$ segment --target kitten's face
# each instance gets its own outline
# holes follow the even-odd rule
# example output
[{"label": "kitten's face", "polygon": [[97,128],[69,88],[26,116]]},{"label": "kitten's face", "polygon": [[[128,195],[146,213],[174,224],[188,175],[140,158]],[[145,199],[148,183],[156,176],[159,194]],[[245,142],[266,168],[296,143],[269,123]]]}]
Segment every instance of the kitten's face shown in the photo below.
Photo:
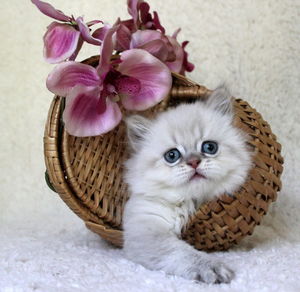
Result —
[{"label": "kitten's face", "polygon": [[233,191],[243,183],[250,165],[250,155],[246,148],[245,138],[238,129],[232,126],[232,113],[218,110],[214,107],[199,102],[195,104],[183,105],[162,114],[154,121],[145,121],[142,137],[137,137],[136,152],[128,163],[128,181],[131,187],[161,189],[171,189],[183,192],[187,195],[208,194],[216,194]]},{"label": "kitten's face", "polygon": [[179,143],[173,140],[174,147],[165,151],[162,161],[157,161],[156,165],[163,169],[165,168],[164,172],[170,176],[166,183],[170,186],[177,186],[185,184],[203,184],[207,183],[206,180],[217,180],[221,178],[224,173],[222,170],[222,156],[224,156],[224,149],[221,153],[219,149],[223,147],[218,141],[201,139],[199,134],[199,139],[195,139],[189,146],[184,140]]}]

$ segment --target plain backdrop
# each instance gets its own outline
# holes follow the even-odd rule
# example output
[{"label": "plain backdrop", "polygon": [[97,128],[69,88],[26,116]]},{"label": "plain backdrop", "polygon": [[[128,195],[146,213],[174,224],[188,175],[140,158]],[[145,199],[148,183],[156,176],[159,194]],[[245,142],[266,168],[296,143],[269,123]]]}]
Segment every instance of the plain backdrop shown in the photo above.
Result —
[{"label": "plain backdrop", "polygon": [[[224,1],[198,0],[172,0],[156,1],[149,1],[151,8],[157,10],[168,34],[172,34],[179,26],[183,29],[179,36],[179,41],[190,40],[187,49],[196,68],[188,77],[212,89],[224,81],[228,84],[234,96],[245,99],[263,115],[282,144],[285,161],[285,169],[282,177],[283,186],[275,212],[267,216],[265,222],[272,225],[272,229],[280,228],[285,230],[284,235],[291,242],[299,242],[300,238],[299,194],[300,190],[300,152],[299,148],[300,134],[299,112],[300,84],[300,2],[292,0],[230,0]],[[68,208],[55,193],[49,190],[44,181],[43,132],[49,106],[53,96],[45,87],[45,80],[53,66],[44,62],[42,54],[43,48],[42,37],[51,19],[43,15],[27,0],[1,1],[0,33],[1,39],[0,62],[0,100],[1,104],[0,129],[0,233],[9,230],[11,236],[43,230],[50,233],[62,230],[72,233],[72,230],[83,228],[83,224]],[[123,19],[127,18],[126,0],[52,0],[51,4],[68,14],[84,15],[86,20],[99,19],[112,23],[119,16]],[[98,46],[84,47],[78,60],[99,53]]]}]

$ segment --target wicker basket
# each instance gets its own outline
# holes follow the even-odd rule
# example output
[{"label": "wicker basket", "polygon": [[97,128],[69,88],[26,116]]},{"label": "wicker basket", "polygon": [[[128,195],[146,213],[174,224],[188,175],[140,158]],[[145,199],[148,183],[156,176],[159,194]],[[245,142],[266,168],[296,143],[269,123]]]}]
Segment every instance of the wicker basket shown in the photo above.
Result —
[{"label": "wicker basket", "polygon": [[[115,245],[122,246],[122,232],[121,228],[123,207],[128,197],[127,187],[122,180],[123,163],[127,156],[125,128],[123,123],[109,133],[102,136],[83,138],[70,136],[64,129],[61,117],[64,106],[64,98],[55,96],[49,111],[44,140],[44,151],[47,170],[46,177],[49,183],[65,202],[80,218],[84,220],[87,227]],[[271,202],[275,201],[281,186],[280,176],[282,172],[283,159],[280,153],[281,147],[267,122],[246,102],[240,99],[236,99],[234,104],[235,112],[235,125],[249,134],[249,145],[253,146],[255,167],[250,171],[248,179],[233,198],[223,194],[219,199],[203,204],[189,222],[181,237],[198,249],[205,250],[224,250],[237,243],[245,236],[252,234],[254,227],[260,223],[262,218],[266,213]],[[144,114],[152,116],[157,112],[164,111],[167,107],[199,98],[206,98],[211,91],[191,81],[180,75],[173,74],[173,85],[170,94],[159,104]],[[93,65],[97,65],[99,57],[95,56],[83,62]]]}]

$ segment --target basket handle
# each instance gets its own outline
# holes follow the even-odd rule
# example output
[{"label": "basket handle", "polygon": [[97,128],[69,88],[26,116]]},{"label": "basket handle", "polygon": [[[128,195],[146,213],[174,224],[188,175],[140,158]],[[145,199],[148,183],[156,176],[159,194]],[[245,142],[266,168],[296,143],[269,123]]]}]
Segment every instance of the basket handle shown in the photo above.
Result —
[{"label": "basket handle", "polygon": [[205,99],[210,95],[212,91],[203,86],[198,85],[188,86],[182,85],[178,85],[174,84],[176,85],[172,87],[170,94],[171,97],[176,99],[191,98],[201,98]]},{"label": "basket handle", "polygon": [[[63,116],[63,112],[65,108],[65,97],[61,97],[60,103],[59,114],[59,122],[57,140],[57,144],[60,145],[61,145],[61,141],[63,133],[63,125],[64,125],[62,117]],[[44,178],[47,185],[51,190],[57,193],[58,193],[55,188],[51,182],[49,174],[47,169],[46,169]],[[56,97],[58,97],[57,95]]]},{"label": "basket handle", "polygon": [[197,98],[205,99],[213,92],[204,86],[200,85],[193,81],[180,74],[173,72],[172,73],[172,77],[173,81],[171,90],[169,96],[173,99]]}]

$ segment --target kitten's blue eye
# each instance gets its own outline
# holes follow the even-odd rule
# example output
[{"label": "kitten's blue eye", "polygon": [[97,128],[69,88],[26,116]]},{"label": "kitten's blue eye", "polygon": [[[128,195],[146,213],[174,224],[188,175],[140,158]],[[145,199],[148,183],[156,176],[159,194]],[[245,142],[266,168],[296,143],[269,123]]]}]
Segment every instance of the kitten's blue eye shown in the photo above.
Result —
[{"label": "kitten's blue eye", "polygon": [[207,154],[212,155],[217,153],[218,149],[218,144],[216,142],[212,141],[206,141],[202,143],[201,152]]},{"label": "kitten's blue eye", "polygon": [[164,158],[168,163],[172,164],[176,162],[180,159],[181,155],[180,151],[178,149],[174,148],[175,149],[172,149],[168,151],[164,154]]}]

